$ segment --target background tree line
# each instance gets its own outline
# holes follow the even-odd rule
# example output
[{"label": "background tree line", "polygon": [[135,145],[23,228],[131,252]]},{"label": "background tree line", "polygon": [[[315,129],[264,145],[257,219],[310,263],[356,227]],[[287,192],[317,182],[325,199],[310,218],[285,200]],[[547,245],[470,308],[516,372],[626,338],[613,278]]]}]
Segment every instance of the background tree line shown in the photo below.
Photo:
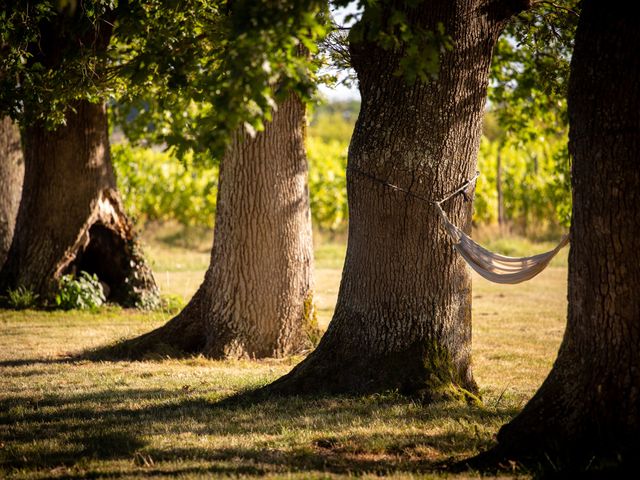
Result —
[{"label": "background tree line", "polygon": [[[489,110],[485,115],[483,136],[478,159],[478,168],[481,173],[474,202],[474,227],[500,225],[504,231],[533,238],[547,237],[556,238],[570,223],[569,163],[566,154],[566,137],[545,137],[547,130],[539,128],[531,139],[524,141],[518,136],[507,142],[499,138],[503,134],[495,114]],[[209,213],[215,211],[218,171],[214,160],[198,161],[189,152],[179,159],[174,151],[164,151],[161,146],[152,147],[134,146],[122,140],[113,145],[112,154],[120,189],[128,212],[141,223],[173,220],[185,226],[213,227],[213,216]],[[359,109],[359,101],[322,103],[312,108],[306,140],[307,153],[309,160],[309,186],[313,226],[322,232],[337,233],[347,232],[348,210],[346,191],[346,163],[349,141]]]}]

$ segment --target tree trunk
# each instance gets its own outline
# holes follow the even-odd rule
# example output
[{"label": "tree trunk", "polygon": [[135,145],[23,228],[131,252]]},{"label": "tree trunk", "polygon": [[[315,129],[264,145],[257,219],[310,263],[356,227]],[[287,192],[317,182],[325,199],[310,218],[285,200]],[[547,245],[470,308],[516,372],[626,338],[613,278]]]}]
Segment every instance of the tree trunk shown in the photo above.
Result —
[{"label": "tree trunk", "polygon": [[492,454],[505,458],[523,459],[532,458],[551,461],[554,469],[592,470],[625,462],[636,462],[640,446],[640,297],[640,172],[637,167],[640,156],[640,31],[637,27],[637,16],[631,4],[619,5],[616,9],[595,0],[584,0],[577,32],[569,87],[570,149],[573,159],[573,211],[569,265],[569,307],[567,328],[553,369],[539,390],[518,416],[500,430],[496,449]]},{"label": "tree trunk", "polygon": [[252,139],[244,134],[236,135],[221,163],[214,240],[210,265],[202,285],[184,310],[166,325],[141,337],[123,343],[107,353],[139,358],[151,355],[179,355],[201,353],[213,358],[247,358],[280,357],[299,352],[312,346],[312,337],[317,334],[312,298],[312,268],[313,258],[309,196],[307,185],[307,162],[304,143],[305,107],[297,97],[291,96],[273,112],[273,120]]},{"label": "tree trunk", "polygon": [[[335,314],[317,349],[290,373],[266,388],[267,392],[286,394],[311,393],[365,393],[393,389],[431,399],[462,397],[478,390],[471,371],[471,277],[463,259],[456,253],[433,205],[380,184],[371,177],[395,184],[423,197],[435,199],[456,188],[475,172],[492,50],[506,18],[514,11],[506,9],[508,2],[489,4],[478,1],[444,1],[405,11],[411,24],[434,31],[440,21],[454,42],[454,49],[441,57],[439,80],[408,86],[397,73],[399,53],[382,49],[374,43],[351,43],[351,59],[359,80],[362,105],[349,150],[347,177],[350,220],[347,252]],[[458,196],[446,204],[447,215],[467,232],[471,223],[471,205]]]},{"label": "tree trunk", "polygon": [[79,101],[66,113],[66,125],[51,131],[39,124],[27,127],[24,132],[25,171],[23,197],[17,217],[14,237],[7,260],[0,274],[2,290],[24,285],[45,298],[50,298],[63,274],[84,271],[96,273],[106,287],[108,299],[129,306],[157,302],[158,293],[154,280],[139,251],[131,222],[126,216],[118,193],[110,158],[106,109],[105,105]]},{"label": "tree trunk", "polygon": [[4,263],[12,241],[16,217],[21,197],[24,172],[24,163],[18,126],[8,117],[4,117],[0,122],[0,269]]}]

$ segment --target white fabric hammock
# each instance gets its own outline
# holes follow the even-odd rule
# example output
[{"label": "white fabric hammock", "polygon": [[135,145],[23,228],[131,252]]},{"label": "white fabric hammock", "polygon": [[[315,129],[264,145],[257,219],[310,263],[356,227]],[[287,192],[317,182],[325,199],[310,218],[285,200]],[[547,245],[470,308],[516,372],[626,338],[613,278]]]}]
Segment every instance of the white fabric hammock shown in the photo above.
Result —
[{"label": "white fabric hammock", "polygon": [[367,173],[352,167],[347,168],[394,190],[402,192],[415,198],[435,206],[443,221],[445,229],[453,241],[455,248],[465,260],[476,272],[489,281],[505,284],[517,284],[528,280],[534,277],[544,270],[556,254],[569,243],[569,236],[565,235],[559,244],[551,251],[528,257],[513,258],[489,251],[478,244],[450,221],[440,205],[458,194],[465,192],[478,177],[479,172],[454,191],[437,201],[430,200],[407,190],[387,182]]},{"label": "white fabric hammock", "polygon": [[453,241],[455,248],[471,267],[484,278],[495,283],[510,284],[516,284],[529,280],[542,272],[561,249],[569,243],[569,236],[565,235],[559,244],[551,251],[528,257],[510,257],[492,252],[484,248],[473,240],[461,230],[451,223],[439,203],[434,203],[444,223],[444,227]]}]

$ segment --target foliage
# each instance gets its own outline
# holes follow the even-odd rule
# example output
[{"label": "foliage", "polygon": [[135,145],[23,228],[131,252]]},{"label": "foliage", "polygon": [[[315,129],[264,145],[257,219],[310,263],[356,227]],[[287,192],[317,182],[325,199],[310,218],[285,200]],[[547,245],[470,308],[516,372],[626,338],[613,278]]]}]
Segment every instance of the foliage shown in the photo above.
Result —
[{"label": "foliage", "polygon": [[137,90],[130,89],[125,101],[117,104],[118,121],[131,141],[148,141],[175,146],[179,158],[192,149],[197,154],[208,152],[204,160],[217,159],[222,155],[232,133],[241,126],[251,134],[262,129],[278,99],[293,90],[303,99],[310,100],[315,92],[316,72],[318,65],[313,56],[317,49],[317,43],[326,33],[326,3],[319,0],[250,1],[218,2],[190,0],[167,12],[161,0],[145,5],[146,20],[141,24],[149,31],[143,36],[134,34],[125,40],[119,50],[127,58],[125,70],[136,73]]},{"label": "foliage", "polygon": [[7,113],[24,124],[28,121],[45,121],[51,126],[64,123],[64,111],[80,99],[99,102],[111,97],[120,106],[134,105],[141,112],[140,121],[127,130],[135,141],[140,139],[140,132],[153,137],[154,142],[175,145],[181,155],[191,149],[197,152],[213,151],[213,159],[220,156],[232,132],[243,125],[251,132],[261,129],[279,95],[292,90],[308,100],[314,92],[317,62],[304,52],[315,53],[317,41],[326,33],[326,2],[319,0],[286,0],[278,1],[151,0],[143,2],[103,0],[70,1],[42,0],[33,2],[9,2],[0,9],[0,113]]},{"label": "foliage", "polygon": [[176,315],[185,307],[186,303],[183,297],[180,296],[180,295],[172,294],[161,295],[161,300],[160,307],[161,311],[167,314],[172,316]]},{"label": "foliage", "polygon": [[[368,0],[333,0],[333,4],[338,7],[357,6],[358,12],[345,16],[345,23],[351,23],[356,20],[346,36],[339,26],[323,44],[328,63],[339,69],[351,67],[350,51],[346,46],[348,42],[352,46],[362,43],[374,43],[384,50],[397,53],[399,60],[394,74],[403,77],[407,84],[413,84],[417,81],[427,82],[438,77],[440,66],[440,56],[454,48],[452,37],[440,21],[433,27],[428,28],[421,24],[419,11],[428,7],[426,0],[406,0],[402,1]],[[352,79],[346,78],[349,83]]]},{"label": "foliage", "polygon": [[[490,108],[497,125],[492,126],[491,139],[497,141],[503,147],[527,151],[539,149],[539,145],[546,141],[553,145],[552,152],[547,152],[546,158],[550,160],[545,190],[548,199],[556,205],[556,214],[563,225],[569,225],[571,208],[570,183],[570,160],[566,143],[568,128],[567,105],[566,101],[569,73],[569,66],[580,7],[578,0],[564,0],[557,2],[538,2],[530,9],[514,17],[499,40],[494,52],[489,93]],[[507,189],[532,186],[532,196],[539,196],[540,188],[530,184],[531,175],[523,184],[507,184]],[[535,169],[536,162],[532,157],[533,165],[527,166],[528,170]],[[528,205],[521,201],[523,208],[527,209]]]},{"label": "foliage", "polygon": [[346,180],[347,144],[334,140],[326,142],[314,137],[310,137],[307,142],[309,163],[309,187],[312,217],[315,226],[323,230],[335,231],[344,229],[348,215],[347,211]]},{"label": "foliage", "polygon": [[315,139],[328,143],[335,141],[348,146],[351,138],[360,107],[360,102],[355,100],[350,101],[346,101],[325,103],[315,106],[310,116],[311,120],[308,130],[308,136]]},{"label": "foliage", "polygon": [[149,311],[163,308],[163,304],[162,299],[158,291],[150,291],[147,289],[142,289],[134,288],[131,297],[132,302],[128,305],[140,310],[145,310]]},{"label": "foliage", "polygon": [[309,163],[309,187],[313,225],[320,230],[333,232],[345,230],[348,216],[348,210],[346,192],[346,172],[348,147],[360,106],[357,101],[320,104],[316,107],[308,130],[307,145],[307,152]]},{"label": "foliage", "polygon": [[76,100],[82,99],[96,101],[107,93],[106,86],[100,82],[104,77],[105,62],[103,57],[117,8],[114,0],[84,0],[81,6],[74,2],[60,2],[53,0],[41,0],[30,2],[5,2],[0,9],[0,73],[0,112],[10,115],[23,124],[32,121],[44,121],[51,127],[64,123],[64,110]]},{"label": "foliage", "polygon": [[39,296],[30,289],[24,286],[20,286],[15,289],[7,289],[6,303],[8,307],[17,310],[32,308],[36,306]]},{"label": "foliage", "polygon": [[193,156],[187,155],[179,161],[173,152],[164,152],[148,148],[135,147],[125,143],[112,146],[112,159],[117,175],[119,189],[122,194],[127,212],[139,222],[176,220],[186,226],[203,226],[212,227],[216,206],[218,166],[208,166],[193,162]]},{"label": "foliage", "polygon": [[491,142],[484,136],[481,141],[478,165],[481,175],[477,182],[475,202],[474,221],[477,225],[497,222],[498,205],[497,184],[497,159],[499,154],[501,159],[503,203],[506,220],[526,235],[532,227],[543,228],[554,227],[559,224],[568,225],[567,211],[570,211],[570,191],[563,187],[568,183],[566,172],[557,169],[558,158],[566,147],[566,141],[557,141],[542,139],[535,143],[530,143],[524,148],[518,148],[510,143],[506,145],[498,141]]},{"label": "foliage", "polygon": [[56,307],[66,310],[73,309],[94,309],[104,304],[106,300],[103,290],[97,275],[82,271],[79,276],[67,275],[62,276],[59,283],[59,288],[55,298]]},{"label": "foliage", "polygon": [[556,3],[548,2],[538,2],[530,9],[513,18],[500,38],[494,52],[489,93],[489,99],[503,131],[507,137],[514,133],[520,141],[535,141],[541,134],[548,137],[563,135],[566,131],[568,124],[566,105],[570,61],[579,9],[578,0],[564,0]]}]

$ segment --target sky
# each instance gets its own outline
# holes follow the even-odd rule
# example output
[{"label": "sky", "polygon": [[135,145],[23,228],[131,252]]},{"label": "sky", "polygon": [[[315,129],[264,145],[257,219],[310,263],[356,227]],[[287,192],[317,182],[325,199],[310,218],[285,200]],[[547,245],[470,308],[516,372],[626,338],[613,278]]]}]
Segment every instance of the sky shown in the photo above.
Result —
[{"label": "sky", "polygon": [[[319,89],[322,95],[326,97],[330,101],[360,100],[360,96],[357,85],[349,87],[339,84],[332,87],[320,84]],[[351,2],[347,7],[339,8],[331,7],[331,12],[335,20],[339,25],[348,27],[356,21],[352,20],[348,25],[345,21],[346,15],[359,13],[358,8],[358,2]]]},{"label": "sky", "polygon": [[327,98],[330,102],[334,102],[350,100],[360,100],[360,95],[357,87],[347,87],[343,85],[339,85],[335,87],[329,87],[325,85],[320,85],[319,90],[323,96]]}]

